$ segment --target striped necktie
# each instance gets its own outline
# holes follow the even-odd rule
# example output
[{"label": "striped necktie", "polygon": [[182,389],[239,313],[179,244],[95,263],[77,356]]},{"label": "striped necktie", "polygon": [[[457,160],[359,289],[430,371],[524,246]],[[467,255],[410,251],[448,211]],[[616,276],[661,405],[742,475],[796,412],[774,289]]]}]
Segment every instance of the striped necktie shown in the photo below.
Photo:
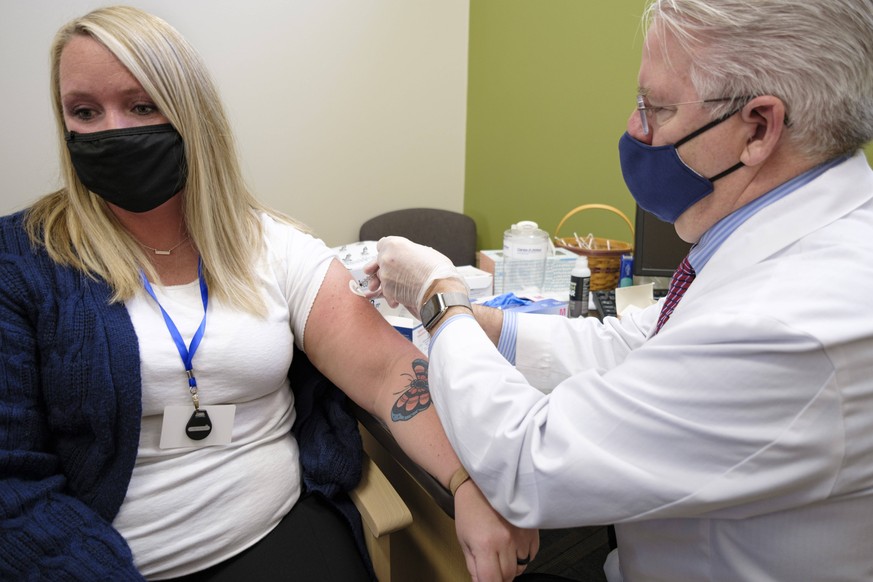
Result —
[{"label": "striped necktie", "polygon": [[670,317],[679,301],[694,279],[696,274],[689,262],[687,255],[681,263],[673,275],[669,289],[658,320],[655,332],[656,335]]}]

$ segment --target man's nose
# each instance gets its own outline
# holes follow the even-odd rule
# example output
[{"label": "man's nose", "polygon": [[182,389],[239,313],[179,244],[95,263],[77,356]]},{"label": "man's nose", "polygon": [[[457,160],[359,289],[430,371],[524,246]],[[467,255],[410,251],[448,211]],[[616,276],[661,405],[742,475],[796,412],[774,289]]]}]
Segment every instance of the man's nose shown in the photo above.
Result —
[{"label": "man's nose", "polygon": [[651,145],[652,139],[652,128],[648,126],[648,133],[645,132],[642,121],[640,110],[635,109],[631,114],[628,119],[626,128],[629,135],[639,141]]}]

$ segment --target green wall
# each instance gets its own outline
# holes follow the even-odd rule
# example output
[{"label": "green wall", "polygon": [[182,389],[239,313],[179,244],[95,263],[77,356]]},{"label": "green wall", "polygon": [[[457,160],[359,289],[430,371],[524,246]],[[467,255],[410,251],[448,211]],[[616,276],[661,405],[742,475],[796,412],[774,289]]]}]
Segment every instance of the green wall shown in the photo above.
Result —
[{"label": "green wall", "polygon": [[[502,231],[518,220],[534,220],[552,235],[560,220],[574,207],[588,203],[605,203],[617,207],[633,221],[634,203],[624,184],[618,163],[617,144],[634,106],[642,38],[639,18],[646,0],[616,0],[609,2],[570,0],[471,0],[466,172],[464,212],[475,219],[479,232],[479,248],[502,248]],[[561,236],[593,234],[628,241],[631,234],[622,220],[605,211],[588,211],[573,216],[561,230]],[[873,147],[867,147],[868,156],[873,161]]]},{"label": "green wall", "polygon": [[[518,220],[533,220],[551,234],[567,212],[579,205],[594,202],[615,205],[633,221],[634,202],[624,186],[618,161],[617,144],[634,105],[642,40],[639,19],[645,0],[602,2],[571,0],[471,0],[467,140],[464,211],[477,221],[480,248],[501,248],[503,231]],[[588,233],[629,241],[630,232],[621,220],[605,211],[589,211],[573,216],[559,234]]]}]

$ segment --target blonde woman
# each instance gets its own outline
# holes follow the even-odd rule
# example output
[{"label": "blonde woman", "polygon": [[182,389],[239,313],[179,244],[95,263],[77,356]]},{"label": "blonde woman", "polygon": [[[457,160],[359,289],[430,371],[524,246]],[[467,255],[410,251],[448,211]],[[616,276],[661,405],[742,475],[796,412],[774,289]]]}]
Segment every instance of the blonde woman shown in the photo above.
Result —
[{"label": "blonde woman", "polygon": [[[367,301],[348,292],[349,275],[324,245],[286,217],[259,204],[243,184],[228,123],[213,85],[194,49],[166,22],[134,8],[112,7],[95,11],[61,28],[52,47],[51,88],[60,141],[64,187],[0,224],[0,578],[53,580],[156,579],[238,580],[243,575],[272,579],[358,580],[370,575],[351,530],[323,495],[307,495],[300,469],[300,450],[321,447],[321,442],[298,442],[290,432],[297,412],[288,377],[294,345],[303,350],[316,367],[360,405],[383,419],[410,455],[446,486],[461,468],[428,402],[392,420],[391,409],[409,386],[419,352],[388,325]],[[513,528],[493,511],[472,481],[456,488],[457,529],[471,575],[479,581],[512,579],[538,547],[537,532]],[[343,473],[331,464],[323,469],[342,483]]]}]

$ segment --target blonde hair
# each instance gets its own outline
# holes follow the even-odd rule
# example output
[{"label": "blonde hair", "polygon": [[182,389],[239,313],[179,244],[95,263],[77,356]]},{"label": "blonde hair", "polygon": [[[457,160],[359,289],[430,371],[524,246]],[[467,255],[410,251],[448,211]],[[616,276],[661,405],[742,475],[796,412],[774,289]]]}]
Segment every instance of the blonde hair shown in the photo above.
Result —
[{"label": "blonde hair", "polygon": [[78,35],[87,35],[106,47],[137,80],[184,140],[188,172],[184,196],[184,214],[188,233],[202,256],[203,272],[212,294],[253,313],[262,313],[264,304],[255,280],[255,258],[263,245],[259,217],[260,211],[304,229],[299,223],[260,204],[251,194],[243,181],[232,133],[215,86],[197,52],[173,27],[159,18],[135,8],[118,6],[98,9],[60,28],[51,47],[51,91],[58,132],[61,173],[66,187],[41,199],[28,211],[27,228],[33,242],[43,245],[54,261],[77,268],[92,277],[104,279],[114,291],[113,301],[127,300],[142,288],[140,269],[144,270],[153,281],[158,277],[139,244],[120,225],[101,198],[88,191],[75,173],[64,139],[65,124],[60,94],[59,69],[61,54],[68,42]]}]

